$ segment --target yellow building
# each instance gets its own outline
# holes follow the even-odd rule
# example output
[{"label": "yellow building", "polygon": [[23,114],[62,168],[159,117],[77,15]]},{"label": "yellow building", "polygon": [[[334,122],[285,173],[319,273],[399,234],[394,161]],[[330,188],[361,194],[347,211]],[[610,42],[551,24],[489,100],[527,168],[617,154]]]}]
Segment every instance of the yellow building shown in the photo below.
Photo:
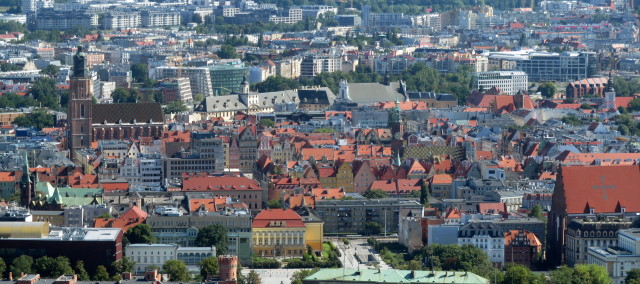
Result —
[{"label": "yellow building", "polygon": [[253,251],[257,256],[264,257],[282,256],[287,257],[298,257],[303,255],[306,251],[306,227],[301,216],[291,209],[266,209],[257,214],[252,223],[252,247]]},{"label": "yellow building", "polygon": [[12,125],[13,121],[18,117],[26,115],[27,114],[29,114],[25,112],[3,112],[5,113],[0,113],[0,126],[7,126]]},{"label": "yellow building", "polygon": [[345,192],[349,193],[353,193],[353,175],[352,168],[350,164],[346,162],[336,164],[337,169],[335,175],[335,188],[342,188]]},{"label": "yellow building", "polygon": [[41,238],[49,234],[49,229],[50,225],[46,222],[0,222],[0,237],[5,238]]},{"label": "yellow building", "polygon": [[64,226],[64,211],[44,211],[32,210],[31,212],[33,221],[36,222],[47,222],[51,224],[53,226]]},{"label": "yellow building", "polygon": [[305,225],[305,236],[306,244],[312,247],[313,251],[317,252],[321,252],[323,249],[323,228],[324,222],[308,208],[304,197],[302,206],[295,211],[300,215]]}]

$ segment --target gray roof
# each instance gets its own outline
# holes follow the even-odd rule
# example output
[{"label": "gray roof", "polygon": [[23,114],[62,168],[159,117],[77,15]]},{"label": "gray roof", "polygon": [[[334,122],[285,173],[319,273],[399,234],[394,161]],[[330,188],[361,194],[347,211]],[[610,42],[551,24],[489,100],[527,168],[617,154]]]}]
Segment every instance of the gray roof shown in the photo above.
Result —
[{"label": "gray roof", "polygon": [[379,102],[386,102],[399,100],[404,102],[405,98],[399,91],[400,86],[398,82],[393,82],[387,85],[376,83],[349,83],[348,86],[351,100],[359,104],[373,104]]},{"label": "gray roof", "polygon": [[283,90],[283,91],[260,93],[258,95],[258,107],[272,107],[276,104],[291,103],[298,103],[299,101],[298,95],[296,91],[292,90]]},{"label": "gray roof", "polygon": [[299,89],[297,94],[299,99],[299,103],[308,104],[328,104],[332,105],[336,97],[334,93],[330,89],[326,87],[322,87],[317,89]]},{"label": "gray roof", "polygon": [[222,96],[212,96],[206,97],[204,103],[202,107],[199,111],[206,112],[212,112],[235,111],[247,111],[247,106],[241,101],[240,101],[237,95],[226,95]]}]

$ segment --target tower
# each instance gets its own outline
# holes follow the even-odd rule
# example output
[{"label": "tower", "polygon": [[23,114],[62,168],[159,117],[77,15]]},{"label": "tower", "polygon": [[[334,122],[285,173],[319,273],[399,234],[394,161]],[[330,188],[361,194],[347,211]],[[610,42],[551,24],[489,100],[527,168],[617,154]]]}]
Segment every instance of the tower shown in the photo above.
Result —
[{"label": "tower", "polygon": [[68,132],[67,139],[70,152],[70,159],[74,159],[75,153],[77,150],[90,147],[91,139],[91,127],[92,123],[91,119],[92,107],[92,83],[88,73],[86,54],[82,51],[82,47],[78,45],[77,52],[73,58],[73,75],[70,80],[70,96],[67,109],[68,125]]},{"label": "tower", "polygon": [[341,80],[339,84],[340,89],[339,90],[339,98],[344,100],[349,101],[351,100],[349,93],[349,91],[348,82],[345,80]]},{"label": "tower", "polygon": [[395,106],[390,110],[389,115],[389,127],[391,128],[392,138],[392,150],[395,156],[400,156],[404,143],[403,137],[404,135],[404,127],[402,121],[402,111],[399,104],[398,98],[396,98]]},{"label": "tower", "polygon": [[238,257],[229,255],[222,255],[218,257],[219,269],[219,281],[228,281],[237,280],[237,275]]},{"label": "tower", "polygon": [[616,108],[616,102],[615,104],[616,99],[616,95],[615,91],[613,87],[613,80],[611,74],[611,72],[609,72],[609,76],[607,84],[604,91],[605,99],[605,109],[611,110]]},{"label": "tower", "polygon": [[[20,205],[27,208],[31,205],[31,201],[33,196],[35,179],[33,182],[30,176],[30,169],[26,150],[25,149],[23,160],[24,161],[21,178],[19,183],[20,189]],[[36,175],[37,178],[37,172]]]}]

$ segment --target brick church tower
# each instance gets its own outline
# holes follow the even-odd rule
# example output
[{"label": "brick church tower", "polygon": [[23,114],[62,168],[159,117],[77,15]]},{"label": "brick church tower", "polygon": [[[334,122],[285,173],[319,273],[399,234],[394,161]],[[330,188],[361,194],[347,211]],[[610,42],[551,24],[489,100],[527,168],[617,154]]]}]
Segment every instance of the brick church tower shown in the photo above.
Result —
[{"label": "brick church tower", "polygon": [[88,73],[86,54],[82,51],[82,47],[78,45],[77,52],[73,58],[73,75],[70,80],[70,96],[67,109],[68,132],[67,139],[70,152],[70,159],[74,159],[75,153],[77,150],[90,147],[91,139],[91,130],[92,122],[91,118],[92,106],[92,83]]}]

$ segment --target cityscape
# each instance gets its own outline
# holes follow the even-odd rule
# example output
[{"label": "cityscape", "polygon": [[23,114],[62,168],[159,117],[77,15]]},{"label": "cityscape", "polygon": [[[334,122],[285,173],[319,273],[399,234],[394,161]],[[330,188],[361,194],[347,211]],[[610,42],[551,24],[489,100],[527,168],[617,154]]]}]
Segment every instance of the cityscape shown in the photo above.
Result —
[{"label": "cityscape", "polygon": [[194,283],[223,284],[373,284],[381,283],[568,284],[640,284],[640,0],[297,0],[0,0],[0,282],[10,284]]}]

